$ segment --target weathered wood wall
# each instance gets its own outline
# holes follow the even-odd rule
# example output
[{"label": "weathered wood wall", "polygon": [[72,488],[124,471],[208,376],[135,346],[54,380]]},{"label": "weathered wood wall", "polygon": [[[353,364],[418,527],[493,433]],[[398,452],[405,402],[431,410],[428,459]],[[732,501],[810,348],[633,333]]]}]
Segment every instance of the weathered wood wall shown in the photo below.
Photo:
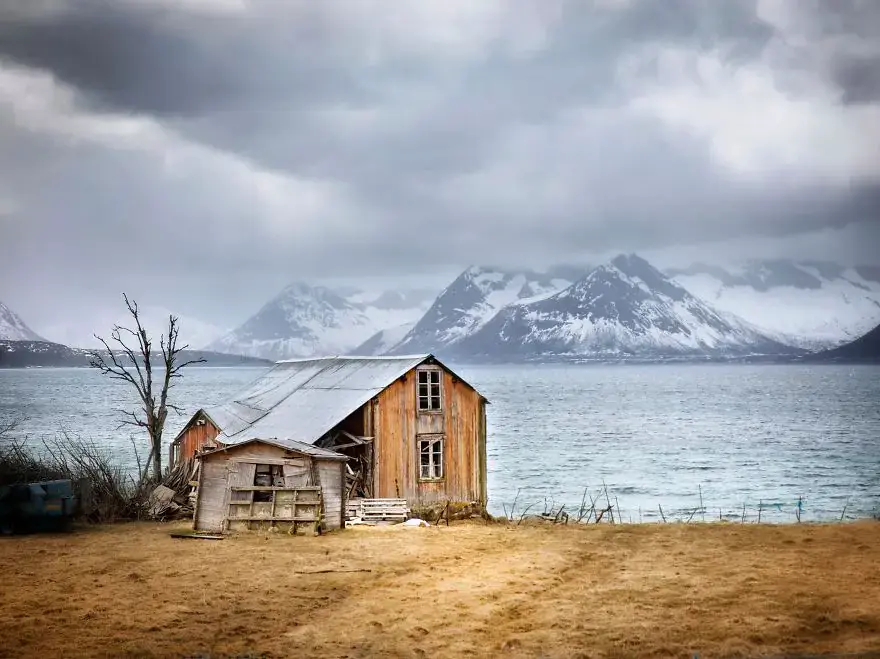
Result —
[{"label": "weathered wood wall", "polygon": [[323,502],[324,525],[329,529],[340,528],[344,526],[345,514],[345,482],[344,475],[345,463],[339,461],[323,460],[317,460],[317,469],[322,490]]},{"label": "weathered wood wall", "polygon": [[[197,451],[207,447],[212,448],[216,447],[215,439],[222,431],[206,416],[200,412],[190,420],[189,424],[171,447],[171,463],[191,459]],[[200,425],[195,422],[203,419],[205,423]]]},{"label": "weathered wood wall", "polygon": [[[413,507],[448,501],[486,503],[485,416],[484,399],[475,391],[444,368],[442,382],[443,412],[421,412],[417,411],[416,372],[412,371],[379,394],[372,410],[375,439],[375,497],[405,498]],[[420,434],[444,434],[444,478],[440,481],[419,481],[418,443]]]},{"label": "weathered wood wall", "polygon": [[220,454],[218,456],[206,456],[202,461],[199,473],[199,481],[193,523],[193,528],[199,531],[222,532],[227,512],[227,487],[228,473],[227,462]]},{"label": "weathered wood wall", "polygon": [[[344,480],[344,463],[336,460],[317,459],[267,444],[253,443],[238,447],[231,447],[227,450],[202,456],[193,526],[194,530],[216,532],[222,531],[228,511],[230,476],[233,462],[244,462],[285,465],[285,486],[312,485],[321,485],[324,509],[324,526],[329,529],[341,528],[344,524],[345,497]],[[250,481],[236,484],[245,486],[253,484],[253,470],[247,470],[245,479]]]}]

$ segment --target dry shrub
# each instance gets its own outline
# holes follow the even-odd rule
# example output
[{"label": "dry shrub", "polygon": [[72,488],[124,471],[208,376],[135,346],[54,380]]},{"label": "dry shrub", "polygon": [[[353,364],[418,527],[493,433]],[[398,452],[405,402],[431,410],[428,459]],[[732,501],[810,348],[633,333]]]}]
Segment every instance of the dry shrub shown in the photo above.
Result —
[{"label": "dry shrub", "polygon": [[88,483],[89,507],[84,512],[86,519],[93,522],[109,522],[144,518],[150,493],[155,485],[150,479],[144,478],[135,479],[126,469],[115,460],[107,448],[98,446],[94,441],[87,441],[63,433],[52,440],[43,440],[44,451],[40,452],[33,446],[22,441],[4,437],[0,443],[0,485],[4,485],[51,480],[70,479],[80,496],[84,495],[83,484]]}]

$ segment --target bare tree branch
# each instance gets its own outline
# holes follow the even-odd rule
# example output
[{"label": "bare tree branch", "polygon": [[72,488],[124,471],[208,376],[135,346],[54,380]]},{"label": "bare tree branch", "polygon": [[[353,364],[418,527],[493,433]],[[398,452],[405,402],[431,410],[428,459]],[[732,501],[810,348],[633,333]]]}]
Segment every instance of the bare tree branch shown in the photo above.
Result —
[{"label": "bare tree branch", "polygon": [[0,438],[4,437],[5,435],[12,434],[25,419],[23,418],[14,418],[10,420],[6,421],[0,421]]},{"label": "bare tree branch", "polygon": [[[134,322],[134,328],[114,325],[109,339],[119,346],[116,350],[111,349],[109,342],[97,336],[105,350],[92,352],[91,366],[110,378],[125,382],[134,387],[142,403],[138,411],[116,410],[122,417],[119,428],[130,426],[146,429],[150,442],[150,453],[140,479],[144,480],[148,468],[152,463],[154,479],[159,480],[161,476],[162,437],[169,408],[177,413],[183,413],[182,409],[168,402],[168,391],[173,385],[173,380],[182,376],[181,371],[187,366],[206,362],[203,358],[179,362],[179,356],[188,346],[178,347],[179,323],[177,316],[169,316],[167,337],[162,333],[160,340],[163,373],[158,399],[154,390],[153,365],[152,343],[146,330],[141,322],[137,303],[123,294],[124,302]],[[129,336],[134,340],[126,343]]]}]

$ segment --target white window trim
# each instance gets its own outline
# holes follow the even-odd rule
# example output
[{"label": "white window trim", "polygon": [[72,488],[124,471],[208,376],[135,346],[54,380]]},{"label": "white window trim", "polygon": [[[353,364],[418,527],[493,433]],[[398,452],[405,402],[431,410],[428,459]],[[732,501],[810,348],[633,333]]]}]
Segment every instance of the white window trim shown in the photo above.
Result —
[{"label": "white window trim", "polygon": [[[439,482],[445,480],[445,436],[441,434],[433,434],[427,435],[417,435],[417,456],[418,482]],[[433,448],[431,445],[436,442],[440,442],[440,476],[430,476],[426,477],[422,475],[422,445],[423,441],[429,443],[429,448]],[[430,473],[434,474],[434,468],[435,464],[433,460],[434,453],[431,449],[428,454],[430,457],[429,463]]]},{"label": "white window trim", "polygon": [[[416,409],[418,414],[442,414],[444,411],[445,403],[443,370],[436,366],[421,366],[416,368]],[[438,384],[439,388],[439,408],[433,409],[422,409],[421,404],[422,396],[420,396],[419,387],[420,385],[419,374],[424,372],[429,373],[434,372],[438,373],[439,380]],[[431,397],[430,390],[431,384],[429,375],[428,385],[429,389],[428,399],[430,404]]]}]

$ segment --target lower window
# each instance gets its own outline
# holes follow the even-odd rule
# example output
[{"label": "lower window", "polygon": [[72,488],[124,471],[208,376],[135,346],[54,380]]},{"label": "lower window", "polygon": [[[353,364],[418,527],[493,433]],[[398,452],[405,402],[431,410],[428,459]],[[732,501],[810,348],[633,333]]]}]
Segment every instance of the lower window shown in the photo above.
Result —
[{"label": "lower window", "polygon": [[444,441],[442,436],[419,440],[420,478],[422,480],[442,479],[444,476],[443,447]]}]

